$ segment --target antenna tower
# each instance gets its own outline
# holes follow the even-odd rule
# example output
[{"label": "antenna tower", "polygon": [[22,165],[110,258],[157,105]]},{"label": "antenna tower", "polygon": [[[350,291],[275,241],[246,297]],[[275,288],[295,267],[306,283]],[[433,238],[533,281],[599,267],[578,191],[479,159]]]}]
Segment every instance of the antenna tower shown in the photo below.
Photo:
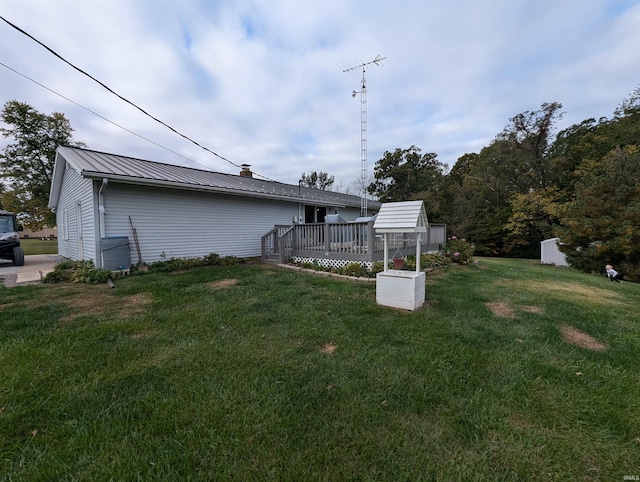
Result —
[{"label": "antenna tower", "polygon": [[357,69],[362,69],[361,90],[352,92],[352,97],[355,97],[357,93],[360,93],[361,109],[361,182],[362,186],[361,207],[361,217],[367,217],[367,199],[365,189],[366,189],[367,175],[367,93],[365,75],[365,67],[373,64],[379,66],[382,61],[387,58],[377,55],[372,61],[364,62],[359,65],[343,70],[343,72],[353,71]]}]

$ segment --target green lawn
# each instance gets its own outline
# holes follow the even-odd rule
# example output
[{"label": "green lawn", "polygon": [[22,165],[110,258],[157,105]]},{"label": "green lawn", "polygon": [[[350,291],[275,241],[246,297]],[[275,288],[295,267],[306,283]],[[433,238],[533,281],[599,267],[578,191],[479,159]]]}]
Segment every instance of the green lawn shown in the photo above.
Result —
[{"label": "green lawn", "polygon": [[640,473],[640,286],[521,260],[481,259],[479,265],[455,266],[427,274],[427,306],[415,312],[404,312],[375,305],[375,285],[336,280],[258,265],[218,266],[171,274],[150,274],[117,280],[115,291],[104,285],[44,285],[0,289],[0,480],[386,480],[620,480]]},{"label": "green lawn", "polygon": [[29,238],[27,239],[21,239],[20,244],[25,254],[25,255],[44,254],[58,254],[58,246],[57,239],[46,240],[42,240],[34,238]]}]

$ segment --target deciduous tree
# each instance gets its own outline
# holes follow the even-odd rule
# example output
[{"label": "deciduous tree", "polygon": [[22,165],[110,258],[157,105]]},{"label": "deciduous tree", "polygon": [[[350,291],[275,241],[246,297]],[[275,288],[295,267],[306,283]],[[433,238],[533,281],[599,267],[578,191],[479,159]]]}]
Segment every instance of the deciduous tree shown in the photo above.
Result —
[{"label": "deciduous tree", "polygon": [[540,242],[551,237],[554,225],[558,225],[562,196],[556,187],[547,187],[522,194],[515,194],[510,201],[511,213],[508,222],[504,225],[507,232],[505,248],[508,253],[523,257],[538,257],[540,253]]},{"label": "deciduous tree", "polygon": [[386,151],[382,159],[376,162],[374,169],[375,182],[369,185],[368,189],[369,193],[375,196],[382,202],[392,202],[423,199],[428,206],[428,212],[436,217],[440,207],[439,192],[444,177],[445,165],[437,160],[437,155],[433,153],[421,154],[421,150],[414,145],[407,149],[396,149],[393,153]]},{"label": "deciduous tree", "polygon": [[6,138],[13,138],[13,142],[5,146],[0,154],[0,176],[6,187],[3,197],[3,204],[6,209],[19,213],[22,222],[27,226],[34,229],[55,225],[55,216],[47,207],[56,149],[61,145],[83,146],[82,143],[73,142],[72,137],[73,129],[64,114],[55,112],[50,115],[42,114],[28,104],[13,100],[5,103],[0,118],[7,127],[0,128],[0,133]]},{"label": "deciduous tree", "polygon": [[303,173],[299,182],[300,182],[302,186],[323,190],[331,190],[331,186],[333,185],[335,180],[333,175],[330,175],[326,172],[322,171],[318,172],[314,171],[309,174]]},{"label": "deciduous tree", "polygon": [[640,189],[640,146],[629,146],[615,149],[601,161],[587,160],[580,166],[580,180],[576,185],[576,198],[567,204],[559,227],[555,230],[563,243],[560,249],[567,254],[568,261],[575,267],[587,271],[602,272],[605,264],[612,264],[631,279],[640,280]]},{"label": "deciduous tree", "polygon": [[511,118],[510,122],[498,136],[497,139],[506,141],[514,147],[511,158],[521,182],[526,181],[529,188],[537,189],[548,186],[550,181],[548,170],[548,153],[555,122],[563,117],[562,104],[555,102],[542,104],[541,109],[534,111],[526,111]]}]

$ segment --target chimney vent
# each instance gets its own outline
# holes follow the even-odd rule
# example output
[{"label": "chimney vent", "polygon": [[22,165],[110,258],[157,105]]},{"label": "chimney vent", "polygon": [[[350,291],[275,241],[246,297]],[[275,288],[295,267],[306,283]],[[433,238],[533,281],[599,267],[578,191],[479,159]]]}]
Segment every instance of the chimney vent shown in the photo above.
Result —
[{"label": "chimney vent", "polygon": [[244,177],[252,178],[252,172],[250,169],[251,166],[247,164],[243,164],[240,166],[242,169],[239,176]]}]

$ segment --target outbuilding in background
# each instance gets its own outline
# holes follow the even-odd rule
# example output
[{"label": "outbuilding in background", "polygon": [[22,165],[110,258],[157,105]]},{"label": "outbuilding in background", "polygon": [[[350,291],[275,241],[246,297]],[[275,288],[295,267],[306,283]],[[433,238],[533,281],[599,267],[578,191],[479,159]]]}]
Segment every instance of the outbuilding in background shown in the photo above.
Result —
[{"label": "outbuilding in background", "polygon": [[565,254],[560,251],[559,246],[560,241],[559,238],[551,238],[541,242],[541,264],[546,264],[560,266],[569,266]]}]

